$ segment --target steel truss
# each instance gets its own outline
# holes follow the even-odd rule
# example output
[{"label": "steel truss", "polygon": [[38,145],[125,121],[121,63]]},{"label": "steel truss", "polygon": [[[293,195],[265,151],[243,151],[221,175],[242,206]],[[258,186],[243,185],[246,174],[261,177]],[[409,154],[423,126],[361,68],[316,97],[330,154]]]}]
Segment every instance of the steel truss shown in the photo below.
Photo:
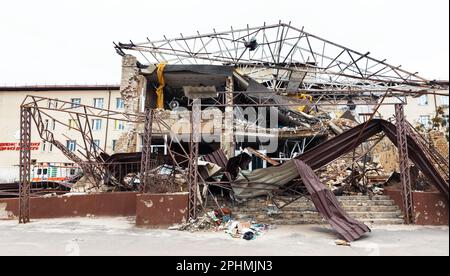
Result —
[{"label": "steel truss", "polygon": [[[20,214],[19,219],[21,223],[29,222],[30,205],[29,207],[30,193],[31,143],[31,121],[33,120],[37,128],[38,133],[41,139],[54,145],[70,160],[79,165],[92,184],[97,185],[103,181],[107,175],[107,167],[114,164],[106,164],[101,157],[102,148],[94,145],[91,126],[89,122],[93,118],[99,118],[122,121],[135,124],[145,123],[144,146],[141,163],[141,176],[148,176],[148,172],[158,164],[151,157],[151,140],[156,135],[162,136],[168,134],[171,136],[168,142],[168,153],[176,169],[183,172],[182,167],[188,167],[191,159],[190,150],[184,148],[176,133],[174,133],[169,125],[160,118],[158,111],[149,109],[145,114],[130,114],[113,111],[49,98],[33,96],[27,96],[21,106],[21,112],[20,131],[21,137],[20,160]],[[72,152],[56,138],[50,127],[46,124],[45,117],[57,123],[80,133],[83,140],[81,147],[83,151]],[[62,112],[77,123],[72,125],[56,119],[54,115]],[[150,177],[142,177],[140,190],[145,193],[151,186]],[[181,147],[181,153],[171,150],[175,142]],[[183,161],[177,161],[177,157],[181,157]],[[191,169],[197,171],[196,166]]]},{"label": "steel truss", "polygon": [[404,220],[405,224],[409,224],[414,223],[414,215],[412,193],[411,181],[410,172],[410,163],[408,153],[408,143],[407,138],[408,132],[407,128],[409,127],[405,118],[404,113],[404,106],[401,104],[396,104],[395,107],[396,116],[397,138],[397,144],[399,155],[400,170],[400,174],[402,189],[402,194],[404,209]]},{"label": "steel truss", "polygon": [[30,222],[30,202],[31,184],[30,180],[31,160],[31,120],[32,116],[31,113],[31,109],[27,107],[21,106],[20,127],[20,175],[19,198],[19,223],[26,223]]},{"label": "steel truss", "polygon": [[[29,109],[32,117],[37,127],[38,134],[43,141],[51,143],[60,150],[67,158],[80,166],[86,174],[89,181],[95,186],[99,184],[104,179],[105,173],[104,168],[99,163],[103,161],[101,154],[105,151],[99,146],[94,143],[91,125],[91,119],[96,118],[129,122],[138,123],[143,121],[142,116],[123,113],[108,110],[49,98],[34,96],[27,96],[21,106]],[[48,124],[50,120],[67,128],[78,132],[81,136],[82,140],[82,144],[77,144],[83,151],[72,152],[68,148],[55,138],[54,134]],[[56,113],[65,113],[73,123],[67,121],[63,122],[55,118]]]},{"label": "steel truss", "polygon": [[360,91],[396,89],[400,91],[411,91],[410,87],[422,87],[428,89],[433,89],[439,87],[439,83],[430,81],[414,73],[405,70],[398,66],[389,64],[384,60],[371,57],[370,52],[362,53],[322,38],[286,23],[279,22],[278,24],[244,28],[218,32],[214,29],[211,33],[186,36],[182,34],[178,37],[159,40],[150,40],[140,43],[115,43],[116,51],[123,56],[128,51],[137,51],[145,58],[143,63],[154,64],[162,63],[175,64],[205,64],[232,65],[238,67],[238,71],[266,85],[273,90],[313,90],[322,89],[335,90],[346,89],[356,92]]}]

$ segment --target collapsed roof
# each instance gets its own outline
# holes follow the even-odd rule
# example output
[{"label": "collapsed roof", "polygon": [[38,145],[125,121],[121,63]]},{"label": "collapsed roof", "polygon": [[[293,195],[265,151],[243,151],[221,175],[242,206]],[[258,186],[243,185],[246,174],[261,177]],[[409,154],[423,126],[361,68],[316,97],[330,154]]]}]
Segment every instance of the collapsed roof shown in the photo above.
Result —
[{"label": "collapsed roof", "polygon": [[281,23],[254,27],[247,26],[241,29],[233,29],[226,31],[214,31],[210,33],[187,36],[182,35],[174,38],[165,38],[161,40],[152,40],[148,38],[145,42],[136,43],[132,42],[115,44],[117,52],[122,55],[131,50],[142,54],[141,64],[149,65],[163,63],[175,65],[227,65],[235,67],[239,73],[248,76],[275,91],[290,91],[305,90],[317,95],[342,93],[347,94],[353,93],[361,95],[367,92],[382,92],[389,91],[389,93],[431,90],[444,86],[448,87],[448,83],[427,80],[417,73],[405,70],[400,66],[388,64],[385,59],[374,58],[369,52],[359,52],[307,32],[302,28],[296,28],[290,24]]}]

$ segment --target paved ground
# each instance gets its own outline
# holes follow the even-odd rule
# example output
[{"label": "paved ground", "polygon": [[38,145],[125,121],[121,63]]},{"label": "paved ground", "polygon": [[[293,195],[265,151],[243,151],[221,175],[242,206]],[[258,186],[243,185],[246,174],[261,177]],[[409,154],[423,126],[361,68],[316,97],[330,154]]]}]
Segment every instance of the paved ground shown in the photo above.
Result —
[{"label": "paved ground", "polygon": [[134,218],[81,218],[71,219],[38,220],[26,225],[18,225],[16,221],[0,221],[0,255],[223,255],[248,255],[252,256],[263,255],[444,255],[449,256],[449,227],[387,226],[379,226],[372,228],[373,232],[369,234],[364,238],[355,242],[349,247],[338,246],[334,244],[336,237],[333,231],[324,226],[309,225],[289,226],[280,226],[275,229],[266,231],[263,235],[252,241],[234,239],[222,232],[198,232],[194,233],[164,230],[139,229],[133,226]]}]

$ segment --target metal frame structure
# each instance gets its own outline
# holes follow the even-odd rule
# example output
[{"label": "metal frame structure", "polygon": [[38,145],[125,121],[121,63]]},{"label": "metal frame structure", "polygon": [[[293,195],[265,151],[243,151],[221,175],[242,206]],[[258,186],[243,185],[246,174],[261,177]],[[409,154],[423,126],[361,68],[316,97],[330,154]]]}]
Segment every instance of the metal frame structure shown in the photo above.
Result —
[{"label": "metal frame structure", "polygon": [[[245,98],[249,102],[241,106],[250,107],[295,107],[303,105],[320,106],[347,106],[349,103],[343,103],[342,100],[347,100],[346,96],[353,95],[350,93],[346,95],[344,91],[339,94],[333,94],[333,91],[328,90],[322,94],[317,96],[315,101],[311,102],[305,100],[301,100],[293,98],[289,98],[289,103],[280,103],[276,102],[276,97],[280,95],[283,96],[283,92],[253,91],[233,91],[231,92],[233,102],[236,102],[237,99],[241,97]],[[203,98],[209,102],[202,103],[202,107],[225,107],[229,105],[227,102],[226,96],[230,94],[230,91],[217,91],[217,97],[213,97]],[[359,100],[364,103],[359,103],[359,105],[374,106],[394,105],[396,103],[386,102],[379,102],[380,96],[372,95],[373,96],[362,97],[358,96]],[[395,98],[397,103],[407,104],[407,99],[401,95],[393,94],[391,90],[386,90],[381,97],[388,97]],[[328,94],[327,93],[333,96],[335,98],[328,98],[324,96]],[[188,107],[192,106],[192,100],[188,100]]]},{"label": "metal frame structure", "polygon": [[155,64],[161,63],[174,64],[203,64],[232,65],[238,67],[239,71],[266,85],[275,91],[288,90],[293,87],[312,91],[319,89],[340,90],[344,89],[359,92],[393,89],[403,92],[411,92],[410,87],[428,89],[438,87],[439,83],[429,81],[416,73],[412,73],[397,66],[389,64],[384,60],[372,57],[370,52],[362,53],[307,32],[302,28],[297,28],[288,23],[281,22],[277,24],[251,27],[221,31],[214,30],[210,33],[185,36],[181,33],[179,37],[156,40],[149,40],[139,43],[115,43],[116,51],[123,56],[129,50],[139,52],[144,59],[142,63]]},{"label": "metal frame structure", "polygon": [[30,222],[30,202],[31,184],[30,180],[31,158],[31,114],[31,109],[28,107],[21,106],[20,114],[20,175],[19,198],[19,223],[26,223]]},{"label": "metal frame structure", "polygon": [[[158,164],[151,157],[151,142],[153,136],[169,133],[171,138],[168,144],[168,153],[176,168],[181,168],[182,163],[190,162],[190,150],[185,149],[177,136],[171,129],[160,117],[157,110],[147,109],[146,114],[130,114],[83,105],[49,98],[33,96],[27,96],[21,106],[20,133],[21,137],[20,160],[20,182],[19,189],[20,199],[19,222],[24,223],[29,222],[30,202],[31,132],[31,122],[34,121],[39,135],[42,140],[52,144],[60,150],[69,159],[82,168],[85,174],[93,185],[100,183],[107,175],[107,166],[118,165],[105,163],[100,154],[103,150],[99,147],[94,146],[91,127],[89,122],[91,118],[101,118],[111,120],[117,120],[137,124],[145,123],[144,145],[141,163],[141,176],[148,176],[148,172]],[[83,140],[83,145],[79,145],[84,151],[73,152],[56,139],[54,134],[45,123],[45,118],[49,118],[57,123],[80,133]],[[67,114],[68,118],[76,121],[76,126],[58,120],[53,116],[54,112]],[[141,177],[140,191],[145,192],[151,187],[150,177]],[[173,143],[177,143],[182,148],[181,153],[171,150]],[[185,161],[178,162],[176,157],[182,157]],[[192,126],[198,132],[200,128]],[[197,171],[196,165],[191,171]],[[200,116],[196,119],[199,123]]]},{"label": "metal frame structure", "polygon": [[409,224],[414,223],[414,215],[412,193],[411,181],[410,172],[410,163],[408,153],[408,144],[407,137],[408,133],[407,129],[408,127],[407,122],[404,115],[404,106],[401,104],[396,104],[395,107],[396,120],[397,134],[397,144],[399,156],[400,170],[400,174],[402,189],[402,193],[404,209],[404,220],[405,224]]}]

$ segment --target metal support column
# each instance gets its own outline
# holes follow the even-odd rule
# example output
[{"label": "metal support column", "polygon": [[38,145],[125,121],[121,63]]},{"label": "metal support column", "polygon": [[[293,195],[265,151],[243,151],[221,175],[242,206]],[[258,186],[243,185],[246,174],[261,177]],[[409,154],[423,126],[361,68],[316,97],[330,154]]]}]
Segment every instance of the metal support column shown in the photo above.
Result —
[{"label": "metal support column", "polygon": [[147,192],[149,187],[151,184],[149,180],[148,173],[151,168],[151,146],[152,142],[153,122],[153,109],[146,109],[146,117],[143,136],[142,135],[143,142],[142,153],[141,157],[140,180],[140,192],[143,193]]},{"label": "metal support column", "polygon": [[408,126],[404,114],[404,108],[403,104],[396,104],[395,107],[396,116],[397,138],[397,144],[399,155],[400,172],[402,188],[402,196],[404,208],[404,220],[405,224],[410,224],[414,223],[414,215],[411,184],[410,171],[409,158],[408,154],[407,131]]},{"label": "metal support column", "polygon": [[26,223],[30,222],[30,201],[31,185],[30,180],[31,158],[31,109],[28,107],[21,107],[20,126],[20,172],[19,195],[19,223]]},{"label": "metal support column", "polygon": [[201,100],[196,98],[193,102],[191,117],[191,122],[190,145],[190,149],[189,172],[188,178],[189,182],[189,219],[196,219],[197,215],[197,211],[198,177],[198,165],[199,149],[199,145],[201,138],[200,130],[201,124]]}]

